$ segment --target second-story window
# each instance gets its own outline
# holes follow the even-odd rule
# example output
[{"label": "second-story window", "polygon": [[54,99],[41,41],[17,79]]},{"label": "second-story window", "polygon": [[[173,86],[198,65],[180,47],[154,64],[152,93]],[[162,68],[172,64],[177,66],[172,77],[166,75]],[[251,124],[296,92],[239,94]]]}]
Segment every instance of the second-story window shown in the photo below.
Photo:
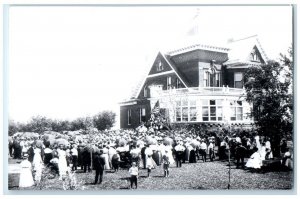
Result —
[{"label": "second-story window", "polygon": [[167,88],[168,90],[172,88],[172,78],[171,77],[167,77]]},{"label": "second-story window", "polygon": [[204,84],[203,83],[204,87],[208,87],[209,85],[209,72],[205,71],[204,74],[204,80],[203,78]]},{"label": "second-story window", "polygon": [[243,81],[242,83],[243,77],[243,73],[241,72],[238,72],[234,73],[234,87],[237,88],[243,88]]}]

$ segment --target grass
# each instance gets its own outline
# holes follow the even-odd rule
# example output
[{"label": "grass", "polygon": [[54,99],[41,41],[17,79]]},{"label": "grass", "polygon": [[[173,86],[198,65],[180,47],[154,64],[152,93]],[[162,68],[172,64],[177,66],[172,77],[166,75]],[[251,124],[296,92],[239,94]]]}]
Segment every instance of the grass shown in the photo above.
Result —
[{"label": "grass", "polygon": [[[204,163],[200,161],[200,162],[193,164],[183,164],[181,168],[177,168],[173,166],[170,169],[170,178],[163,178],[163,167],[158,167],[152,170],[150,178],[147,178],[147,170],[141,169],[138,180],[138,189],[141,190],[225,190],[228,186],[228,162],[217,161]],[[264,173],[253,173],[247,170],[235,169],[235,166],[232,166],[231,173],[231,179],[230,188],[236,190],[287,190],[293,188],[293,171],[275,171]],[[94,181],[94,171],[91,173],[83,173],[79,170],[76,174],[77,181],[80,182],[84,190],[124,190],[129,189],[129,175],[127,170],[123,169],[115,173],[111,171],[107,171],[104,176],[102,184],[92,185]],[[64,183],[56,178],[52,179],[44,179],[44,183],[43,190],[63,190],[62,185]],[[20,190],[17,186],[18,178],[18,174],[9,174],[9,190]],[[40,190],[40,188],[36,186],[27,188],[25,190]]]}]

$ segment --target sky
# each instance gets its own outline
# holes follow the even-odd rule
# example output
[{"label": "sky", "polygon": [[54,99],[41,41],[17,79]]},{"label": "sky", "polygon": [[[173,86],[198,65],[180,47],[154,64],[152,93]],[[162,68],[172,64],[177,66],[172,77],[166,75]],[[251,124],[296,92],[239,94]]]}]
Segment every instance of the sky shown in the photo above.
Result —
[{"label": "sky", "polygon": [[74,119],[78,117],[91,116],[103,110],[112,110],[118,113],[119,109],[118,103],[130,96],[132,90],[149,69],[159,51],[166,52],[185,45],[189,39],[186,34],[196,23],[199,27],[199,43],[212,44],[222,44],[231,38],[238,39],[257,34],[262,46],[269,58],[274,59],[278,58],[279,53],[285,53],[292,43],[292,8],[288,6],[204,6],[200,7],[192,6],[129,7],[75,6],[11,6],[9,10],[9,40],[7,49],[9,53],[8,62],[8,84],[9,118],[15,121],[24,122],[28,121],[32,116],[41,115],[54,119]]}]

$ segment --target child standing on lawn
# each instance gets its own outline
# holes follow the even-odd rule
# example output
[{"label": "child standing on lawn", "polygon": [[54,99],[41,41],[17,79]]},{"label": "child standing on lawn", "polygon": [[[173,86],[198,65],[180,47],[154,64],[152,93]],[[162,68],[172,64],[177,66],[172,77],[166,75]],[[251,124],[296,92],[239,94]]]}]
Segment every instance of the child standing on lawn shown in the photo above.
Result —
[{"label": "child standing on lawn", "polygon": [[129,170],[129,174],[131,175],[130,180],[131,184],[131,188],[133,188],[133,183],[135,184],[136,190],[137,188],[137,183],[138,171],[138,167],[136,166],[136,162],[134,162],[133,161],[132,166]]},{"label": "child standing on lawn", "polygon": [[169,167],[170,163],[169,159],[168,150],[165,150],[165,153],[162,158],[164,173],[164,177],[169,177]]}]

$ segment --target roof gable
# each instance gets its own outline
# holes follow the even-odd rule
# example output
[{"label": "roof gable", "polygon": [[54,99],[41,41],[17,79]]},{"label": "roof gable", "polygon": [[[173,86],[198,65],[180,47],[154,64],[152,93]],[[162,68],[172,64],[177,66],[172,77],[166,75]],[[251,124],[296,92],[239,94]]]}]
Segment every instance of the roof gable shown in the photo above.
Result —
[{"label": "roof gable", "polygon": [[160,52],[159,52],[151,68],[149,73],[147,74],[150,75],[151,75],[164,72],[169,71],[173,70],[172,69],[169,64],[168,64],[166,60]]},{"label": "roof gable", "polygon": [[[160,52],[159,52],[155,60],[150,69],[150,70],[141,82],[137,88],[139,89],[135,89],[133,94],[131,98],[138,98],[139,95],[142,90],[142,89],[145,85],[146,81],[148,77],[148,76],[155,75],[159,75],[159,73],[164,74],[165,72],[169,72],[174,71],[174,72],[179,79],[183,84],[186,87],[188,87],[182,76],[179,74],[178,73],[177,69],[173,66],[171,62]],[[159,59],[163,64],[164,62],[166,67],[166,71],[161,71],[153,74],[151,73],[154,66],[155,68],[157,62],[155,62]],[[171,68],[169,69],[171,70],[167,70],[167,69]]]},{"label": "roof gable", "polygon": [[262,57],[262,56],[256,45],[255,45],[250,53],[249,52],[247,59],[246,57],[246,61],[260,63],[262,64],[265,63],[263,58]]},{"label": "roof gable", "polygon": [[[227,64],[246,63],[251,63],[253,60],[253,63],[266,63],[268,59],[257,37],[258,36],[255,36],[251,37],[235,41],[229,44],[230,50],[228,54],[228,58],[230,59],[223,64]],[[252,58],[254,52],[256,54],[258,59],[255,62]]]}]

